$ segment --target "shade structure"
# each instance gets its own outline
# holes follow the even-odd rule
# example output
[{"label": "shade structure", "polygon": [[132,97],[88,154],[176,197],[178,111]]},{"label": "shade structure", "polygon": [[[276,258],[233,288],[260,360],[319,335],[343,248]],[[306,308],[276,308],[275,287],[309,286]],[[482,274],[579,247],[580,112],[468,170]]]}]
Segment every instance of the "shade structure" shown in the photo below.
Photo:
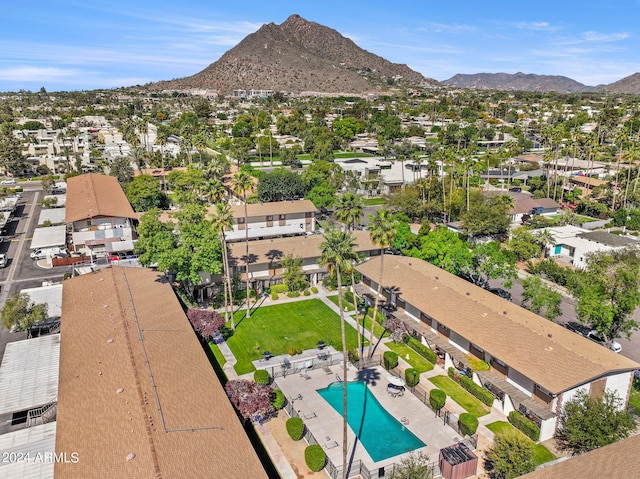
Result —
[{"label": "shade structure", "polygon": [[390,374],[387,377],[388,382],[396,386],[404,386],[405,382],[402,378],[394,376]]}]

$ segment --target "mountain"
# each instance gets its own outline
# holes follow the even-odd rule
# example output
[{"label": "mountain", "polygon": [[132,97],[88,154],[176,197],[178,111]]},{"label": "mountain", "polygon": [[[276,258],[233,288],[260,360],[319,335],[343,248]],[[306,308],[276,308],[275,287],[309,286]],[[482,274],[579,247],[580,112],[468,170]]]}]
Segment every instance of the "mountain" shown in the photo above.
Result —
[{"label": "mountain", "polygon": [[539,91],[543,92],[552,91],[567,93],[592,91],[595,89],[564,76],[528,74],[519,72],[515,74],[499,73],[458,74],[449,79],[442,82],[444,85],[463,88],[526,91]]},{"label": "mountain", "polygon": [[617,93],[640,94],[640,73],[635,73],[618,81],[604,86],[600,88],[606,92]]},{"label": "mountain", "polygon": [[215,89],[227,94],[236,89],[266,89],[285,92],[360,93],[375,90],[387,90],[392,86],[438,85],[436,80],[426,78],[405,65],[392,63],[381,57],[364,50],[335,30],[304,19],[297,15],[292,15],[281,25],[271,23],[264,25],[256,32],[249,35],[215,62],[200,72],[190,77],[155,83],[148,87],[155,89]]}]

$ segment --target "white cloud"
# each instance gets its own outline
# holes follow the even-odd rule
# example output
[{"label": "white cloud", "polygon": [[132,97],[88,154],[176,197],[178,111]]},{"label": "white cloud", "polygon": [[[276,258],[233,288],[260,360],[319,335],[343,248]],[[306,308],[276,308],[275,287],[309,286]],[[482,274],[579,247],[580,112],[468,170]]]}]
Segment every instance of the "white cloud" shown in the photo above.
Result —
[{"label": "white cloud", "polygon": [[20,67],[6,68],[0,69],[0,80],[7,81],[23,81],[27,82],[36,81],[40,82],[52,80],[56,81],[73,79],[81,75],[83,72],[77,69],[69,69],[54,67],[18,66]]},{"label": "white cloud", "polygon": [[598,43],[609,42],[613,42],[623,40],[629,38],[629,34],[624,32],[620,32],[607,34],[593,31],[588,31],[583,33],[583,39],[588,42],[594,42]]},{"label": "white cloud", "polygon": [[515,24],[516,28],[525,30],[540,31],[545,31],[549,32],[552,31],[556,31],[561,27],[554,26],[547,22],[519,22]]}]

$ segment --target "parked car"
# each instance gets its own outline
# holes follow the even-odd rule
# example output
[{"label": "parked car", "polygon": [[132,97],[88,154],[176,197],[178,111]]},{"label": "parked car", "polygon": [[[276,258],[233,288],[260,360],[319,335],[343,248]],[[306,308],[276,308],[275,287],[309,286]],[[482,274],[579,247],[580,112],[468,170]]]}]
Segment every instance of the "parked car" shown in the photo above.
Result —
[{"label": "parked car", "polygon": [[12,185],[16,183],[15,179],[10,178],[0,181],[0,185]]},{"label": "parked car", "polygon": [[0,255],[0,268],[2,268],[6,267],[8,263],[8,259],[6,254],[2,253]]},{"label": "parked car", "polygon": [[508,190],[511,192],[518,192],[518,193],[522,191],[523,190],[519,187],[513,187]]},{"label": "parked car", "polygon": [[58,247],[53,247],[49,248],[39,248],[32,251],[30,255],[31,259],[38,260],[43,259],[49,257],[67,257],[69,254],[66,248]]},{"label": "parked car", "polygon": [[502,288],[496,288],[487,288],[488,291],[500,297],[509,301],[512,301],[512,296],[510,292]]},{"label": "parked car", "polygon": [[[599,331],[595,330],[592,330],[585,336],[589,339],[595,342],[604,346],[607,346]],[[621,353],[622,347],[617,341],[613,340],[607,345],[609,349],[617,353]]]},{"label": "parked car", "polygon": [[480,276],[476,274],[472,273],[460,273],[458,276],[463,279],[474,284],[483,288],[488,288],[488,282]]}]

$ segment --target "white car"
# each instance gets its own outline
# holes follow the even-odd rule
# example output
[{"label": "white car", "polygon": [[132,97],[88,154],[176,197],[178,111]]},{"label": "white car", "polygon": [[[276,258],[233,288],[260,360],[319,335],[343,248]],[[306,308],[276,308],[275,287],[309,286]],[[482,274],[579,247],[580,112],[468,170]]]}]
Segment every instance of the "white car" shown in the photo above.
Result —
[{"label": "white car", "polygon": [[8,263],[8,259],[6,254],[2,253],[0,253],[0,268],[2,268],[6,267]]},{"label": "white car", "polygon": [[16,183],[15,179],[7,179],[0,181],[0,185],[12,185]]},{"label": "white car", "polygon": [[[605,342],[600,334],[597,330],[592,330],[587,333],[587,338],[602,345],[606,346]],[[620,353],[623,347],[617,341],[613,340],[608,345],[609,349],[616,353]]]}]

